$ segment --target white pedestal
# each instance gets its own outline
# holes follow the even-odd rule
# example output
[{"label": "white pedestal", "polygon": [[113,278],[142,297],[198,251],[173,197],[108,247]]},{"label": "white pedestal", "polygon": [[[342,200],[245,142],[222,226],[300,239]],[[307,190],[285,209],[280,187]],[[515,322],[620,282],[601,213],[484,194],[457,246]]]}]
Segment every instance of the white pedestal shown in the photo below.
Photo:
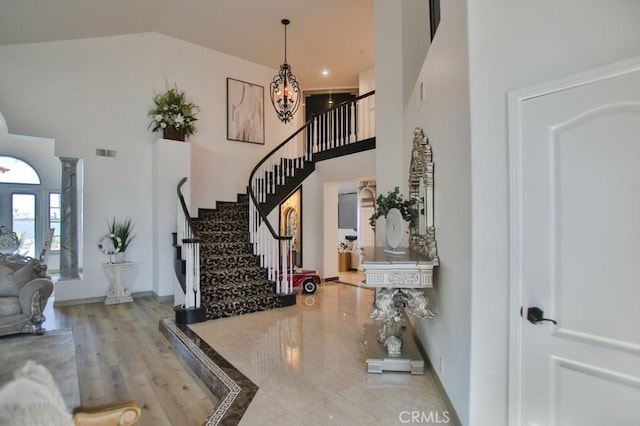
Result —
[{"label": "white pedestal", "polygon": [[152,223],[153,271],[151,278],[153,285],[152,290],[156,297],[174,296],[174,306],[185,304],[184,296],[174,270],[173,261],[176,256],[172,241],[171,233],[177,231],[177,213],[179,205],[176,189],[178,184],[182,178],[187,176],[188,180],[182,189],[186,204],[190,206],[191,160],[191,143],[160,139],[153,144],[152,156],[153,166],[152,174],[153,208],[155,219]]},{"label": "white pedestal", "polygon": [[110,290],[106,293],[105,303],[106,305],[131,302],[133,301],[131,294],[125,287],[127,278],[133,264],[132,262],[124,262],[122,263],[103,263],[103,267],[111,285]]}]

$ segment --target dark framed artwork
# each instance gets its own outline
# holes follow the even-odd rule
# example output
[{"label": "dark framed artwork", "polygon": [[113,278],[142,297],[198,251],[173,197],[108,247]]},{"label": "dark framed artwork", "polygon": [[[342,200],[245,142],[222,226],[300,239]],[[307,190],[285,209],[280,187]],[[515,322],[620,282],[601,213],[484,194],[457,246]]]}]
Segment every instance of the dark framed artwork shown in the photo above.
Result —
[{"label": "dark framed artwork", "polygon": [[280,235],[292,235],[293,264],[298,267],[302,267],[302,187],[300,187],[295,191],[284,201],[280,205],[280,213],[279,217],[280,227]]},{"label": "dark framed artwork", "polygon": [[229,140],[261,144],[265,144],[264,115],[264,87],[259,85],[254,84],[230,78],[227,78],[227,139]]}]

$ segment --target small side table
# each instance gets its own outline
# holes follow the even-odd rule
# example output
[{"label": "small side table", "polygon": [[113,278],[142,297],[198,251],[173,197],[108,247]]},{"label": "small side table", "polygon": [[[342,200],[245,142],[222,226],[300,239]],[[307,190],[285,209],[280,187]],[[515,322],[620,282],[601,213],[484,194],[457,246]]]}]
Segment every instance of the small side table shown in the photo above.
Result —
[{"label": "small side table", "polygon": [[125,288],[125,284],[133,264],[132,262],[123,262],[121,263],[103,263],[103,267],[106,275],[109,280],[111,287],[107,293],[104,303],[107,305],[131,302],[133,302],[133,299],[129,290]]},{"label": "small side table", "polygon": [[350,266],[351,256],[351,252],[339,252],[338,255],[338,271],[341,272],[345,272],[349,271],[351,264]]}]

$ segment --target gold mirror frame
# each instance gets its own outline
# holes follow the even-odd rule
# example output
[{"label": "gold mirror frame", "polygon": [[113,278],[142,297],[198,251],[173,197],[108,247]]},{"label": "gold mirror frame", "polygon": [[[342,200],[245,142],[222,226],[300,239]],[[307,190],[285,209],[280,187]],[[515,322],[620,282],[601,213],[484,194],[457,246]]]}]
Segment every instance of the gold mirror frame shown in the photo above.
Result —
[{"label": "gold mirror frame", "polygon": [[414,134],[409,177],[409,198],[416,200],[419,212],[418,226],[410,229],[410,250],[416,253],[427,256],[435,265],[439,265],[439,260],[435,236],[434,215],[434,164],[432,160],[432,150],[422,128],[416,127],[413,133]]}]

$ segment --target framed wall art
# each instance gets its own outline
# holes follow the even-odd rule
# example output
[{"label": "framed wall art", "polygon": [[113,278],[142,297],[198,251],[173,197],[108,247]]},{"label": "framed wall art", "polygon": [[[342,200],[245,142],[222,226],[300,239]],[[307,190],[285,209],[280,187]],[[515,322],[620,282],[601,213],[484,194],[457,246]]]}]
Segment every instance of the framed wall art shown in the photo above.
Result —
[{"label": "framed wall art", "polygon": [[227,139],[229,140],[261,144],[265,144],[264,117],[264,87],[259,85],[254,84],[230,78],[227,78]]}]

